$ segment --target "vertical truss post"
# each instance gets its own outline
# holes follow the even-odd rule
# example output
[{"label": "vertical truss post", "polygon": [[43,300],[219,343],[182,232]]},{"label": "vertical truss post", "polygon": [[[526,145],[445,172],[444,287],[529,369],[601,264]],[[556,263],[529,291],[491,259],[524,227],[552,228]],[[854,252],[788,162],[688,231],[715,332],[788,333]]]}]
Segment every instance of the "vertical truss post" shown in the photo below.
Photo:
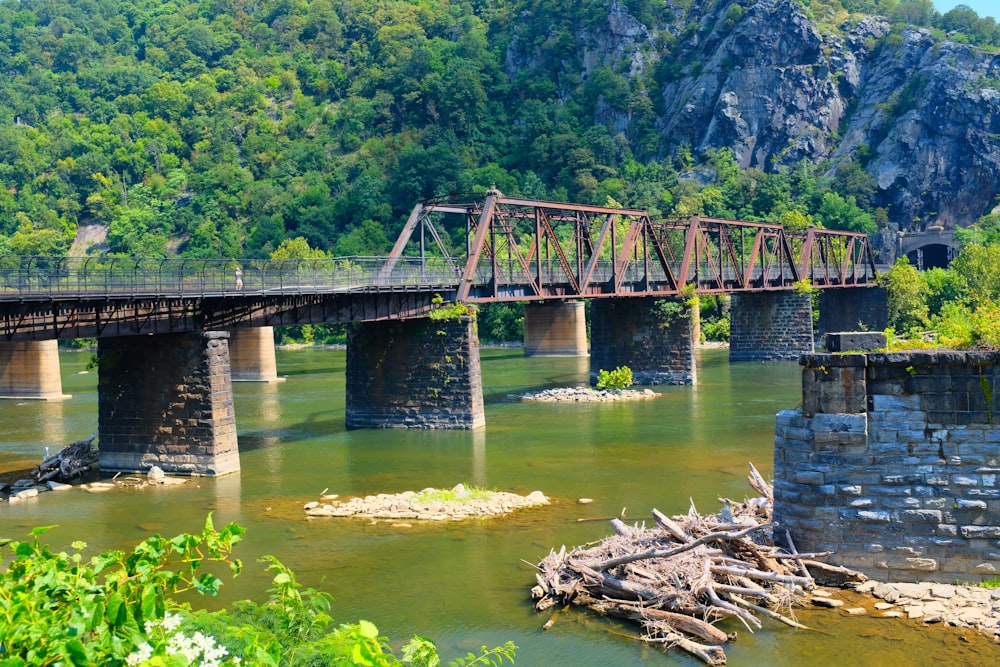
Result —
[{"label": "vertical truss post", "polygon": [[539,211],[536,207],[533,217],[535,228],[534,249],[536,273],[536,279],[540,293],[544,288],[545,282],[543,278],[542,243],[542,236],[543,234]]}]

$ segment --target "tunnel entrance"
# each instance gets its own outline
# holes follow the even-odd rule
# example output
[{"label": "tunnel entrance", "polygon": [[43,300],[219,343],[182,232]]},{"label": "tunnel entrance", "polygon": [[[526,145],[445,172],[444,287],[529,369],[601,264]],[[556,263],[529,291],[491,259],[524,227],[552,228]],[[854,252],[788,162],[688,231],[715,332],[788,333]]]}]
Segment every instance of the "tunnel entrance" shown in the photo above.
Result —
[{"label": "tunnel entrance", "polygon": [[907,257],[911,265],[915,266],[918,270],[922,270],[934,268],[947,268],[951,261],[957,253],[953,248],[943,244],[928,244],[907,253]]}]

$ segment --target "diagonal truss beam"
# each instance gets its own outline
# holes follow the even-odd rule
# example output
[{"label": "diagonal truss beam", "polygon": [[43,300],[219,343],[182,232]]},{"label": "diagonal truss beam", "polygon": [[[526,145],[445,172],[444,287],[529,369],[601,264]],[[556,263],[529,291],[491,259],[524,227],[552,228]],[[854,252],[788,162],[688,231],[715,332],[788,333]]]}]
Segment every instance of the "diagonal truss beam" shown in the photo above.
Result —
[{"label": "diagonal truss beam", "polygon": [[[802,278],[819,288],[873,285],[877,276],[872,249],[865,234],[811,228],[805,234],[792,234],[779,225],[698,217],[652,220],[644,210],[614,208],[506,197],[495,189],[461,204],[456,199],[423,201],[414,208],[379,277],[389,279],[401,257],[412,258],[415,232],[422,225],[418,254],[423,261],[433,254],[460,277],[455,298],[465,302],[479,302],[625,296],[672,296],[692,287],[701,294],[792,289]],[[464,233],[464,253],[449,249],[449,244],[460,243]],[[434,244],[424,244],[423,229],[430,231]],[[452,220],[452,231],[443,232]]]}]

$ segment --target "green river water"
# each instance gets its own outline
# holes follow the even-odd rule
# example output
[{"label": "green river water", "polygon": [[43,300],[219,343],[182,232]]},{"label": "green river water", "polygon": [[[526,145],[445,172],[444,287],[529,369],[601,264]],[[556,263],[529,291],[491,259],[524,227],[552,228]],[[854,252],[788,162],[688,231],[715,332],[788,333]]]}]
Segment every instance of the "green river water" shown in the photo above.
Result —
[{"label": "green river water", "polygon": [[[264,594],[270,580],[254,559],[272,553],[296,571],[302,584],[326,589],[334,595],[334,616],[344,621],[368,618],[395,641],[417,634],[434,638],[446,659],[512,639],[519,647],[517,665],[695,665],[701,663],[678,652],[664,652],[632,639],[633,627],[579,611],[564,611],[550,630],[541,630],[550,613],[535,613],[530,600],[534,564],[553,548],[577,546],[609,534],[608,518],[624,513],[627,522],[643,521],[654,507],[670,515],[686,512],[691,502],[704,512],[716,512],[720,496],[742,499],[754,493],[746,483],[748,460],[770,477],[775,412],[800,404],[800,371],[795,363],[728,364],[726,350],[701,350],[697,386],[657,388],[656,400],[613,404],[535,404],[510,400],[513,393],[585,382],[587,359],[525,358],[520,350],[482,350],[487,427],[474,431],[345,430],[343,350],[278,350],[278,371],[287,381],[271,385],[239,383],[234,386],[242,472],[219,479],[197,479],[183,486],[92,494],[76,490],[0,507],[0,536],[23,538],[32,526],[59,524],[45,536],[55,545],[83,539],[95,550],[128,546],[156,531],[164,535],[199,531],[208,512],[214,512],[217,527],[235,520],[249,529],[236,554],[249,565],[243,576],[226,583],[220,603]],[[1000,649],[971,634],[939,627],[922,628],[906,621],[847,617],[833,611],[799,611],[798,618],[814,630],[801,631],[768,621],[755,634],[730,622],[722,627],[740,636],[726,648],[730,665],[983,665],[1000,663]],[[325,490],[345,496],[452,486],[459,482],[524,494],[537,489],[553,499],[551,505],[489,520],[404,527],[341,519],[306,520],[302,506]],[[96,374],[84,371],[89,353],[62,354],[63,390],[74,398],[60,402],[0,402],[0,471],[31,467],[45,454],[95,431],[97,420]]]}]

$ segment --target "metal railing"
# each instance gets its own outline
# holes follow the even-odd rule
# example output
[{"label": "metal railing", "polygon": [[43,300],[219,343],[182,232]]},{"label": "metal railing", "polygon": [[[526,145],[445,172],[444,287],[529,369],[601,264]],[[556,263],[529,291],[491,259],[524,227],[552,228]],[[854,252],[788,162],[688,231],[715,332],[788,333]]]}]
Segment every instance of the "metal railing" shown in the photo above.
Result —
[{"label": "metal railing", "polygon": [[411,258],[399,259],[387,275],[383,271],[387,261],[386,257],[345,257],[329,259],[257,260],[152,259],[111,257],[70,258],[0,255],[0,301],[46,298],[74,298],[104,296],[125,298],[187,296],[197,297],[248,294],[301,294],[337,291],[362,291],[424,286],[447,287],[457,285],[458,279],[455,270],[442,260]]}]

